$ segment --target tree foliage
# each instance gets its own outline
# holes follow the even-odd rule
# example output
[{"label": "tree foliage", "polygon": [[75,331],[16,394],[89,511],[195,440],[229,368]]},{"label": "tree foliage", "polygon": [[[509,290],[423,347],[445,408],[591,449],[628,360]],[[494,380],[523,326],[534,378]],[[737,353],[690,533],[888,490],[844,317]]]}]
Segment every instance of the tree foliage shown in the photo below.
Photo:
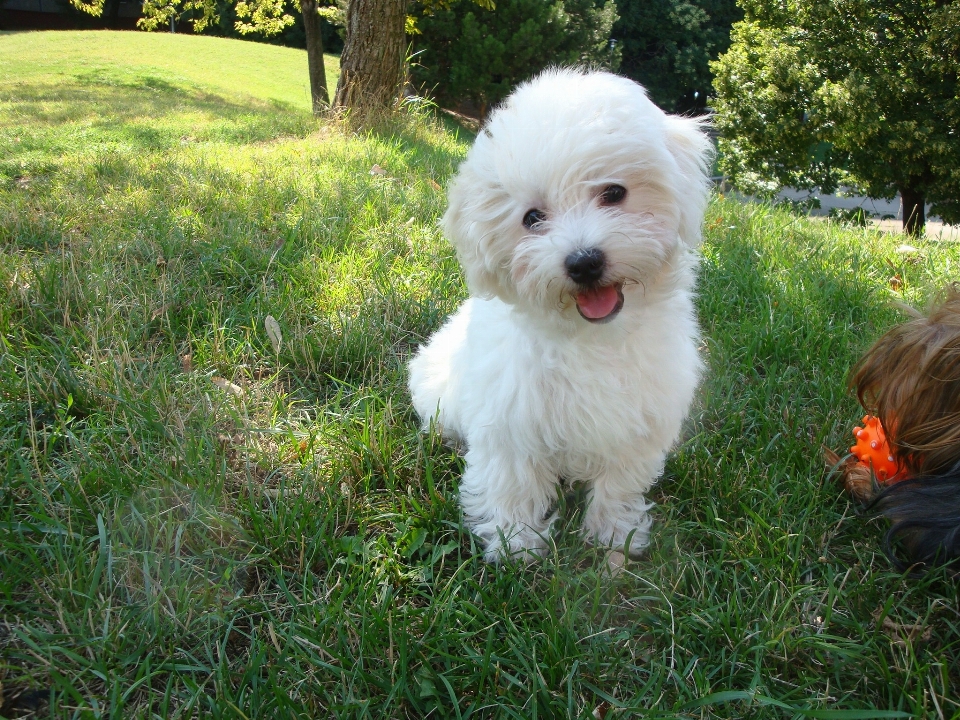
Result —
[{"label": "tree foliage", "polygon": [[831,190],[842,184],[850,184],[872,198],[891,198],[899,191],[903,200],[905,228],[914,233],[922,229],[924,201],[948,222],[960,221],[960,25],[960,0],[781,0],[775,3],[741,0],[747,17],[734,26],[732,46],[715,64],[716,125],[720,133],[721,168],[739,187],[752,192],[771,192],[782,186]]},{"label": "tree foliage", "polygon": [[[150,31],[165,28],[171,19],[177,22],[188,20],[195,32],[203,32],[218,25],[224,15],[234,19],[234,29],[241,35],[261,35],[267,37],[277,35],[295,23],[294,11],[299,10],[299,3],[293,4],[285,0],[143,0],[143,15],[137,23],[140,28]],[[71,0],[75,2],[103,2],[103,0]]]},{"label": "tree foliage", "polygon": [[290,14],[289,9],[285,0],[237,0],[235,8],[238,19],[236,25],[237,30],[243,34],[249,34],[258,32],[268,35],[275,35],[294,23],[294,17]]},{"label": "tree foliage", "polygon": [[185,17],[190,17],[194,31],[199,33],[218,23],[221,9],[217,0],[143,0],[143,14],[136,24],[142,29],[150,31],[166,28],[172,19],[175,23]]},{"label": "tree foliage", "polygon": [[71,5],[78,10],[94,17],[101,17],[103,13],[105,2],[105,0],[70,0]]},{"label": "tree foliage", "polygon": [[669,111],[703,111],[712,89],[712,75],[708,64],[729,48],[731,25],[743,17],[734,0],[617,0],[617,9],[620,17],[611,32],[622,51],[621,73],[643,84],[657,104]]},{"label": "tree foliage", "polygon": [[415,10],[418,33],[413,39],[418,53],[413,72],[414,81],[442,100],[455,102],[465,100],[474,102],[482,115],[490,105],[506,96],[515,85],[549,65],[578,63],[615,69],[619,63],[619,52],[609,44],[610,33],[617,16],[614,0],[497,0],[495,10],[486,9],[469,0],[458,0],[447,5],[435,4]]}]

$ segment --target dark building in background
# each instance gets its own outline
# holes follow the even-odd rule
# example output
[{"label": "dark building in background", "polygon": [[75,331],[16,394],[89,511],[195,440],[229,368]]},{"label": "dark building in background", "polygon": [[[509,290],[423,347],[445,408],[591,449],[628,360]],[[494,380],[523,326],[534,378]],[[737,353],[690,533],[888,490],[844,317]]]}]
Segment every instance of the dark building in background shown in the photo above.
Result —
[{"label": "dark building in background", "polygon": [[0,0],[0,30],[92,29],[111,29],[134,30],[138,19],[141,15],[141,0],[107,0],[102,17],[95,18],[74,8],[67,0]]}]

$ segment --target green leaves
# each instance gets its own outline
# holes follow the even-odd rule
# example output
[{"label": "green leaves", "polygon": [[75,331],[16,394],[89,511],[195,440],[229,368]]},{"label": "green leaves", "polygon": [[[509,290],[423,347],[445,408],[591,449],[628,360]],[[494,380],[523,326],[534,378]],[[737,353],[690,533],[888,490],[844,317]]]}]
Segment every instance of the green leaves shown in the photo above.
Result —
[{"label": "green leaves", "polygon": [[960,120],[956,21],[960,15],[960,3],[914,2],[798,0],[785,4],[745,3],[746,19],[734,26],[731,49],[714,64],[716,125],[720,133],[720,167],[737,185],[750,192],[773,192],[781,186],[816,187],[828,192],[845,183],[871,196],[889,198],[897,194],[920,194],[947,221],[960,219],[960,178],[954,168],[960,166],[960,136],[954,130]]},{"label": "green leaves", "polygon": [[277,34],[294,22],[293,16],[285,12],[286,0],[239,0],[236,4],[235,8],[238,19],[236,23],[236,29],[243,34],[258,32],[268,36]]},{"label": "green leaves", "polygon": [[611,33],[622,52],[621,72],[643,84],[657,104],[669,111],[703,110],[713,81],[708,64],[729,47],[731,24],[743,16],[734,0],[617,0],[617,10],[620,16]]},{"label": "green leaves", "polygon": [[548,66],[560,64],[586,64],[616,68],[619,63],[619,51],[608,44],[612,26],[617,18],[614,0],[498,0],[495,11],[484,9],[470,0],[461,0],[443,8],[420,10],[423,14],[417,17],[418,34],[416,41],[421,53],[413,69],[415,80],[445,100],[474,102],[482,116],[488,106],[505,97],[516,84]]},{"label": "green leaves", "polygon": [[176,21],[186,14],[191,18],[195,32],[201,32],[209,26],[218,22],[219,18],[218,5],[216,0],[143,0],[143,16],[136,22],[139,28],[150,31],[165,28],[172,20]]},{"label": "green leaves", "polygon": [[104,5],[104,0],[70,0],[70,3],[77,9],[95,17],[101,17]]}]

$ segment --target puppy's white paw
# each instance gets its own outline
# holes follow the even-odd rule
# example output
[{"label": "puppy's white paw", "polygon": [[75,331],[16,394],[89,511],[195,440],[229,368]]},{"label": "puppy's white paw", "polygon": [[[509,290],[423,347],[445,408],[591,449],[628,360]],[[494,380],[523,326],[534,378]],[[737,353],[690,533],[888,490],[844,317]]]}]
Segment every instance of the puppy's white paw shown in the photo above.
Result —
[{"label": "puppy's white paw", "polygon": [[483,541],[486,561],[496,562],[513,558],[531,562],[544,554],[548,545],[548,535],[557,515],[553,510],[558,482],[555,471],[535,458],[524,457],[524,452],[498,433],[487,432],[477,433],[468,441],[469,449],[466,455],[466,468],[460,484],[460,498],[466,526]]},{"label": "puppy's white paw", "polygon": [[548,549],[549,535],[552,524],[557,516],[555,514],[543,522],[537,523],[533,526],[525,523],[511,524],[501,520],[499,524],[495,521],[468,523],[471,530],[483,543],[485,561],[492,563],[518,561],[529,564],[538,560],[545,555]]},{"label": "puppy's white paw", "polygon": [[627,562],[626,556],[618,550],[613,550],[608,553],[606,560],[607,567],[611,575],[615,577],[619,575],[622,571]]},{"label": "puppy's white paw", "polygon": [[652,518],[647,511],[652,505],[641,500],[638,507],[618,508],[619,513],[591,505],[585,517],[583,529],[588,541],[598,546],[610,548],[616,551],[623,552],[632,557],[638,557],[649,544],[650,531],[652,524]]}]

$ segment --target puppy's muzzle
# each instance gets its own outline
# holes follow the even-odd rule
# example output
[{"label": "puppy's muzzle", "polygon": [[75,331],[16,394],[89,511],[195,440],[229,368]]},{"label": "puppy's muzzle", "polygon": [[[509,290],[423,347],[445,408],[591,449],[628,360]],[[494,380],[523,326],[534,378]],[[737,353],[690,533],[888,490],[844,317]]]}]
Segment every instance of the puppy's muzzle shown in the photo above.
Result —
[{"label": "puppy's muzzle", "polygon": [[569,254],[565,259],[564,263],[566,271],[571,280],[582,286],[587,287],[596,285],[603,275],[606,265],[606,257],[602,250],[595,248],[589,249],[579,249]]},{"label": "puppy's muzzle", "polygon": [[602,285],[601,281],[607,266],[606,256],[601,249],[578,249],[567,256],[564,263],[568,277],[579,285],[581,289],[575,296],[578,312],[586,320],[593,323],[605,323],[613,319],[623,307],[624,300],[621,284]]}]

